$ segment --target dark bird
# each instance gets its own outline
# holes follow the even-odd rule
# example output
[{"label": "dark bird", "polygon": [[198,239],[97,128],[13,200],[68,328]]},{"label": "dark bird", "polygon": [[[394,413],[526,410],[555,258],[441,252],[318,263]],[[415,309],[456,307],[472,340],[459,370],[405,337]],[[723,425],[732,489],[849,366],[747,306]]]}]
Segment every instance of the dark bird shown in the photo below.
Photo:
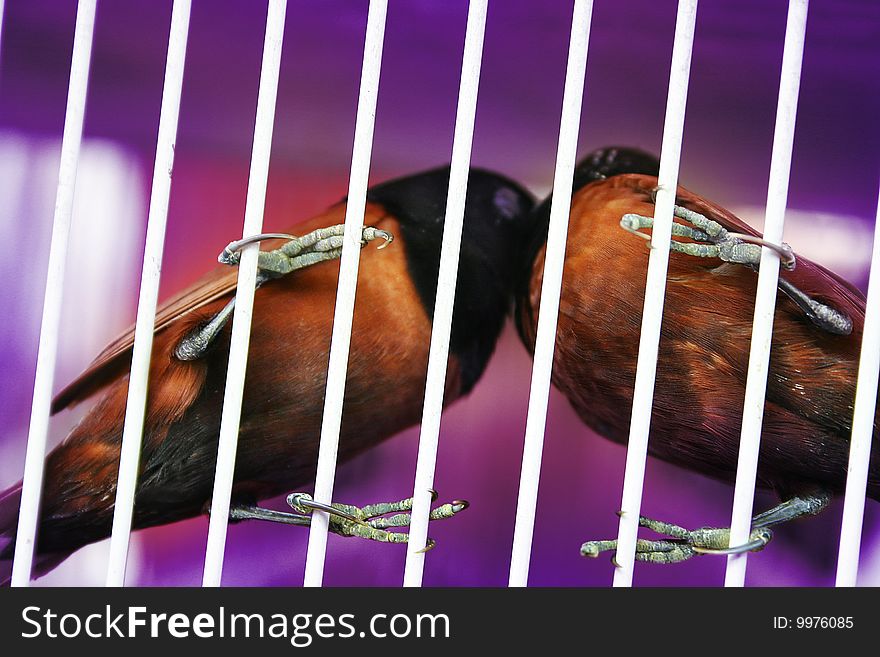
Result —
[{"label": "dark bird", "polygon": [[[346,205],[342,202],[295,228],[301,238],[266,243],[279,249],[261,253],[233,492],[232,518],[260,518],[308,525],[308,517],[260,509],[256,503],[309,483],[315,475],[332,324],[339,267],[330,260],[339,256]],[[449,175],[448,166],[377,185],[369,189],[362,241],[395,237],[391,249],[366,249],[361,256],[339,454],[345,461],[420,420]],[[156,321],[142,453],[133,524],[136,529],[178,521],[205,513],[212,491],[230,335],[226,322],[234,299],[237,269],[220,267],[160,307]],[[99,400],[61,444],[48,455],[36,555],[36,574],[46,572],[78,548],[110,535],[133,338],[131,330],[106,348],[86,371],[55,397],[53,413],[103,392]],[[447,405],[470,392],[482,374],[513,302],[517,257],[528,234],[534,199],[515,182],[475,168],[469,177],[445,401]],[[339,505],[330,528],[339,533],[398,542],[407,536],[384,531],[394,518],[370,520],[375,514],[408,510],[408,501],[362,508]],[[14,539],[21,494],[21,483],[0,494],[0,534]],[[290,505],[304,513],[315,507],[306,496],[291,496]],[[450,516],[466,505],[456,502],[434,511],[433,518]],[[14,544],[8,543],[0,556],[7,577]],[[235,243],[220,256],[221,263],[238,263]]]},{"label": "dark bird", "polygon": [[[782,504],[754,518],[749,544],[730,548],[728,529],[705,528],[693,531],[642,517],[640,524],[667,535],[669,540],[637,542],[637,559],[662,563],[678,562],[700,552],[728,553],[762,548],[772,537],[769,527],[799,516],[818,513],[845,487],[858,361],[866,301],[860,291],[837,275],[779,245],[783,260],[775,317],[758,474],[758,485],[777,493]],[[761,239],[754,230],[723,208],[679,186],[677,196],[648,452],[663,460],[732,484],[736,471]],[[607,148],[592,153],[576,168],[553,367],[553,383],[565,394],[584,423],[603,436],[625,445],[628,437],[649,251],[642,229],[650,229],[659,164],[655,157],[635,149]],[[523,261],[526,267],[518,287],[515,319],[525,347],[534,352],[550,205],[549,199],[536,208],[536,234]],[[880,441],[874,440],[867,494],[880,500]],[[587,557],[616,548],[616,541],[590,541],[581,548]]]}]

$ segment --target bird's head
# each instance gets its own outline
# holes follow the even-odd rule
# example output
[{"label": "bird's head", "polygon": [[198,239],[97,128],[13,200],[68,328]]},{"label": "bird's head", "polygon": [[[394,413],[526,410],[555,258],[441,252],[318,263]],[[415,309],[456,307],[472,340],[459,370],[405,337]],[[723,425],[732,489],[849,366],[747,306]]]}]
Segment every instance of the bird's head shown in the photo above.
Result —
[{"label": "bird's head", "polygon": [[[532,232],[534,199],[530,193],[510,179],[482,169],[472,168],[469,173],[464,204],[464,216],[450,349],[461,366],[461,389],[464,394],[471,389],[483,372],[512,305],[519,268],[518,259]],[[368,199],[381,205],[398,219],[409,270],[428,316],[433,317],[448,192],[450,168],[443,167],[376,185],[369,190]]]}]

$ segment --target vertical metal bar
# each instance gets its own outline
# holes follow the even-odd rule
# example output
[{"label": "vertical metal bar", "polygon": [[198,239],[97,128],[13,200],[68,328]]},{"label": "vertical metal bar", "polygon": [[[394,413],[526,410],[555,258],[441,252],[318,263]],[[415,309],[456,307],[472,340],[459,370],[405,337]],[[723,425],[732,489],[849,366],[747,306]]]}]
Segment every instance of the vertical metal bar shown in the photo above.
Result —
[{"label": "vertical metal bar", "polygon": [[619,567],[615,570],[613,582],[615,587],[631,586],[644,478],[664,301],[672,224],[673,209],[676,193],[697,6],[697,0],[680,0],[678,6],[662,145],[660,165],[643,313],[624,480],[616,557]]},{"label": "vertical metal bar", "polygon": [[42,319],[22,490],[22,496],[11,580],[12,586],[29,586],[39,515],[44,470],[43,465],[46,448],[58,341],[68,245],[78,162],[81,143],[97,0],[80,0],[78,4],[66,111],[62,140],[60,164]]},{"label": "vertical metal bar", "polygon": [[[221,582],[243,396],[257,272],[258,244],[251,244],[242,250],[238,273],[236,299],[231,335],[230,351],[220,429],[217,464],[214,483],[203,579],[203,587],[219,587]],[[262,226],[273,132],[287,0],[269,0],[251,160],[243,230],[244,238],[261,232]]]},{"label": "vertical metal bar", "polygon": [[[363,225],[375,119],[388,0],[371,0],[369,5],[352,158],[342,251],[332,334],[314,496],[317,501],[329,504],[332,500],[351,336],[360,252],[360,242]],[[322,585],[329,519],[325,512],[315,511],[312,515],[303,586],[316,587]]]},{"label": "vertical metal bar", "polygon": [[856,391],[847,480],[845,493],[836,578],[836,587],[852,587],[856,585],[857,578],[870,457],[880,370],[880,197],[879,195],[875,224],[873,249]]},{"label": "vertical metal bar", "polygon": [[[750,532],[772,335],[780,260],[776,252],[764,246],[760,262],[745,395],[744,412],[731,523],[730,545],[739,545],[747,542]],[[790,0],[784,46],[765,220],[764,238],[773,243],[781,243],[787,198],[808,8],[808,0]],[[747,554],[728,556],[725,586],[740,587],[744,585]]]},{"label": "vertical metal bar", "polygon": [[451,160],[450,177],[448,188],[430,347],[413,497],[413,504],[404,576],[404,586],[412,587],[420,586],[422,581],[431,499],[436,463],[448,357],[469,171],[485,30],[488,0],[471,0],[469,5]]},{"label": "vertical metal bar", "polygon": [[0,46],[2,46],[2,35],[4,19],[5,11],[5,0],[0,0]]},{"label": "vertical metal bar", "polygon": [[531,553],[555,344],[575,165],[593,4],[592,0],[576,0],[573,14],[556,160],[541,296],[541,301],[535,345],[530,393],[511,562],[509,576],[509,587],[523,587],[527,585]]},{"label": "vertical metal bar", "polygon": [[106,582],[107,586],[119,587],[124,585],[144,423],[148,385],[148,379],[168,209],[191,6],[191,0],[175,0],[172,13],[150,202],[142,272],[125,417],[124,422]]}]

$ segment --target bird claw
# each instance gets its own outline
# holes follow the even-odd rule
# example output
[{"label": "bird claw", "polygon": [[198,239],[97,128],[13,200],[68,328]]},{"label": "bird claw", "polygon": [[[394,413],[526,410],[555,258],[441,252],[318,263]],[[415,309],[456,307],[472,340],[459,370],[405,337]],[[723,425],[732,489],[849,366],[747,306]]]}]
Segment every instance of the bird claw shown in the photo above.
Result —
[{"label": "bird claw", "polygon": [[347,511],[348,505],[338,504],[334,504],[328,505],[314,500],[311,495],[304,493],[292,493],[287,498],[287,503],[295,511],[303,515],[309,515],[312,511],[317,510],[323,511],[343,519],[356,522],[360,519]]},{"label": "bird claw", "polygon": [[[729,547],[730,530],[726,528],[714,528],[706,527],[693,530],[688,530],[672,524],[654,520],[640,516],[639,525],[650,529],[669,538],[658,540],[637,539],[635,559],[643,562],[663,564],[679,563],[688,560],[697,554],[730,555],[758,551],[764,548],[772,538],[772,531],[765,527],[759,527],[752,530],[748,542],[739,546]],[[596,558],[603,552],[617,550],[617,540],[585,541],[580,550],[582,556]],[[615,553],[612,557],[612,563],[618,566]]]},{"label": "bird claw", "polygon": [[229,243],[218,256],[218,263],[230,265],[237,265],[240,261],[240,250],[251,244],[270,239],[284,239],[291,240],[296,239],[293,235],[278,233],[262,233],[237,240]]},{"label": "bird claw", "polygon": [[[409,537],[408,533],[387,531],[391,528],[402,527],[410,525],[413,497],[395,502],[374,504],[360,507],[352,505],[335,503],[328,505],[315,501],[308,493],[293,493],[286,498],[288,503],[295,512],[304,515],[310,515],[315,509],[329,513],[329,530],[341,536],[350,537],[357,537],[384,543],[408,543]],[[462,500],[454,500],[431,510],[429,520],[440,520],[452,517],[469,507],[469,502]],[[432,549],[437,543],[428,537],[426,545],[420,552],[426,552]],[[432,501],[437,500],[437,492],[432,490]]]},{"label": "bird claw", "polygon": [[[235,266],[240,263],[240,250],[251,244],[270,239],[286,239],[287,243],[272,251],[262,252],[260,268],[274,274],[284,274],[325,259],[331,259],[339,256],[345,229],[344,223],[332,226],[318,229],[301,237],[280,233],[266,233],[250,236],[229,243],[218,256],[218,263]],[[390,232],[370,226],[363,226],[362,231],[361,244],[364,245],[376,239],[385,239],[379,249],[386,248],[395,238]],[[329,257],[317,259],[303,257],[314,254],[325,254]]]},{"label": "bird claw", "polygon": [[365,226],[362,233],[362,239],[361,241],[363,245],[378,238],[385,239],[384,243],[379,246],[377,250],[381,250],[389,246],[394,239],[394,236],[390,232],[370,226]]},{"label": "bird claw", "polygon": [[[723,261],[757,267],[761,258],[761,246],[765,246],[776,252],[780,257],[785,268],[791,270],[795,268],[796,260],[793,250],[786,242],[778,245],[753,235],[729,232],[719,223],[699,213],[684,207],[675,205],[673,211],[674,217],[681,219],[690,225],[673,222],[671,236],[693,240],[689,242],[672,239],[670,246],[671,250],[698,257],[718,258]],[[650,241],[650,236],[640,231],[653,227],[654,218],[628,212],[621,217],[620,224],[623,229]]]},{"label": "bird claw", "polygon": [[[297,237],[283,233],[264,233],[251,236],[229,243],[218,256],[218,263],[237,267],[240,263],[240,250],[248,245],[268,239],[284,239],[289,240],[278,249],[258,252],[258,273],[256,281],[257,288],[268,281],[324,261],[332,260],[341,256],[344,224],[318,229],[301,237]],[[195,327],[179,341],[173,352],[177,359],[183,361],[193,361],[201,358],[231,317],[235,303],[235,296],[208,321]],[[367,225],[363,228],[361,244],[365,245],[376,239],[385,239],[380,249],[389,245],[395,239],[390,232]]]},{"label": "bird claw", "polygon": [[[695,211],[675,205],[673,215],[690,225],[673,222],[671,237],[683,237],[690,241],[670,240],[670,247],[672,251],[698,257],[717,258],[725,262],[739,264],[758,269],[762,255],[762,247],[766,247],[777,253],[784,268],[790,271],[796,268],[796,256],[788,243],[775,244],[753,235],[727,231],[721,224]],[[844,313],[814,299],[780,276],[777,285],[804,313],[811,322],[824,331],[838,335],[849,335],[852,330],[852,319]],[[648,247],[652,238],[641,230],[653,227],[654,218],[628,212],[621,217],[620,225],[623,229],[648,241]]]}]

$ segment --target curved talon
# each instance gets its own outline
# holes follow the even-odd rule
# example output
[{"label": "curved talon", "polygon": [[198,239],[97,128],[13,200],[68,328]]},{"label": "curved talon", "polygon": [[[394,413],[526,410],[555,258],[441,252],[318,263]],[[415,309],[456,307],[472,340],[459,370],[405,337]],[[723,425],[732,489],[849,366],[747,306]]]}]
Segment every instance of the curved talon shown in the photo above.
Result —
[{"label": "curved talon", "polygon": [[651,236],[640,231],[641,224],[640,220],[642,216],[632,213],[628,213],[623,215],[620,221],[620,225],[623,229],[632,234],[640,237],[647,241],[651,241]]},{"label": "curved talon", "polygon": [[469,508],[470,504],[468,500],[453,500],[451,503],[454,513],[457,513]]},{"label": "curved talon", "polygon": [[292,235],[280,233],[263,233],[240,239],[229,243],[223,250],[218,257],[218,262],[224,264],[228,264],[233,261],[234,254],[246,246],[253,243],[269,239],[286,239],[291,240],[296,238]]},{"label": "curved talon", "polygon": [[376,249],[381,250],[385,248],[393,242],[394,238],[393,234],[378,228],[375,232],[376,236],[384,239],[386,241]]},{"label": "curved talon", "polygon": [[320,510],[340,517],[353,522],[360,522],[359,518],[339,508],[316,501],[309,495],[305,493],[292,493],[287,498],[287,503],[295,510],[306,515],[315,510]]},{"label": "curved talon", "polygon": [[439,497],[439,492],[432,488],[428,489],[431,495],[431,501],[432,503],[436,501]]},{"label": "curved talon", "polygon": [[431,550],[436,546],[436,541],[430,538],[428,538],[426,542],[426,546],[420,550],[416,551],[417,554],[426,553]]},{"label": "curved talon", "polygon": [[742,241],[751,243],[766,247],[776,252],[782,261],[783,266],[789,271],[794,269],[796,265],[796,257],[791,247],[787,243],[777,244],[767,241],[759,237],[753,236],[748,234],[729,232],[728,236]]}]

